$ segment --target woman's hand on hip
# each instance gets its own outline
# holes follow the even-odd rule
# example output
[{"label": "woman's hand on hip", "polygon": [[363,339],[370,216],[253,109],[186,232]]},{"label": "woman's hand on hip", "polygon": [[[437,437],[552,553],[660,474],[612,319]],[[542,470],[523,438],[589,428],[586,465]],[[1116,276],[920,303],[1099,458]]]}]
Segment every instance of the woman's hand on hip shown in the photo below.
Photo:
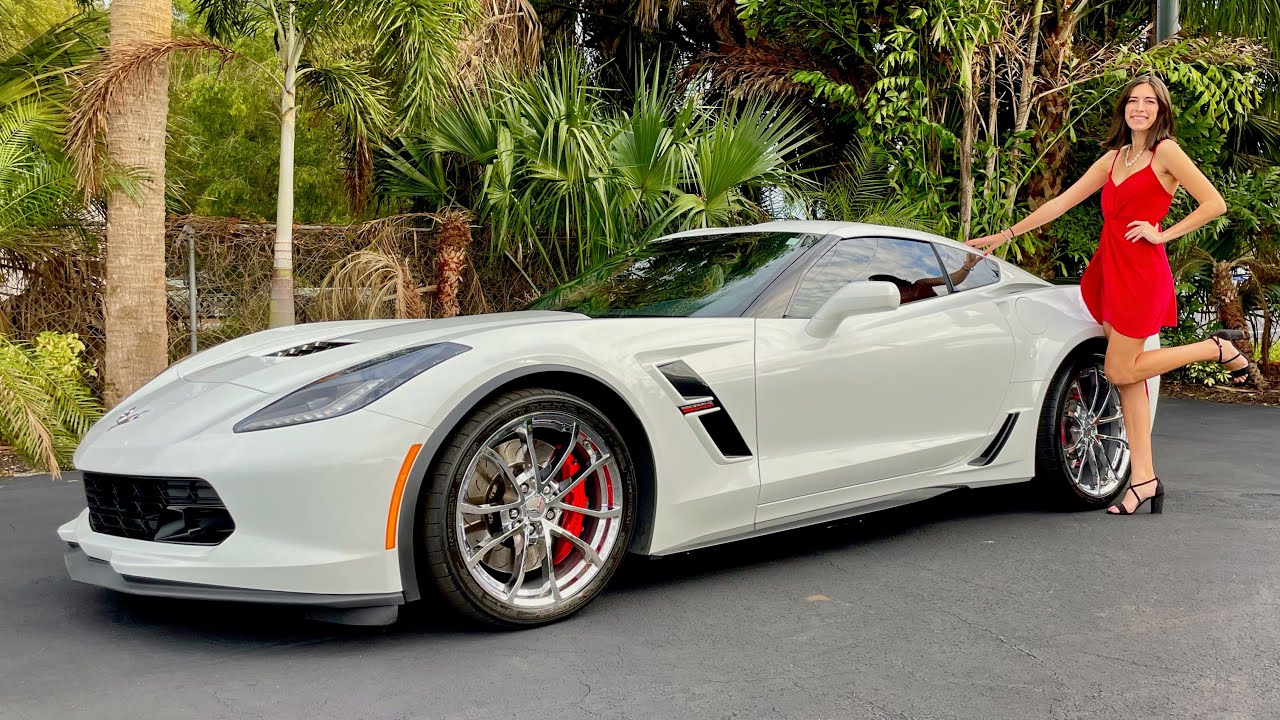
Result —
[{"label": "woman's hand on hip", "polygon": [[1155,226],[1150,223],[1145,221],[1136,220],[1129,223],[1125,237],[1134,242],[1144,240],[1152,244],[1163,244],[1164,240],[1161,233]]}]

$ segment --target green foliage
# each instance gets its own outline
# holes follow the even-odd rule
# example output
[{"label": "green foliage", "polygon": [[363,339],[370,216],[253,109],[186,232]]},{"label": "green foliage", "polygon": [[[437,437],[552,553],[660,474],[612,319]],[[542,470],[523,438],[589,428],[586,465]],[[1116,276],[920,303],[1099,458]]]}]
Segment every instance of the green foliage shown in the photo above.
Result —
[{"label": "green foliage", "polygon": [[59,118],[55,110],[33,99],[7,106],[0,106],[0,246],[18,250],[20,236],[28,230],[60,227],[72,222],[76,208],[73,203],[76,196],[74,181],[65,159],[43,151],[37,139],[41,133],[53,132]]},{"label": "green foliage", "polygon": [[796,169],[814,135],[791,109],[759,101],[710,107],[695,95],[679,96],[657,78],[665,76],[658,64],[639,78],[629,111],[610,106],[610,94],[600,89],[595,69],[579,54],[571,51],[556,55],[539,71],[526,78],[506,76],[495,79],[488,91],[461,91],[418,134],[387,149],[378,181],[390,197],[408,198],[430,210],[450,205],[466,206],[484,226],[494,256],[531,257],[556,280],[565,280],[605,257],[669,231],[752,220],[767,215],[756,199],[767,192],[796,203],[806,183]]},{"label": "green foliage", "polygon": [[0,335],[0,440],[13,446],[23,459],[54,474],[70,463],[71,456],[82,437],[104,412],[88,387],[88,379],[96,374],[84,358],[85,345],[74,334],[45,333],[39,335],[33,344],[19,343]]},{"label": "green foliage", "polygon": [[78,8],[75,0],[0,0],[0,57],[9,55],[17,51],[26,43],[45,34],[68,18],[76,14]]},{"label": "green foliage", "polygon": [[[102,15],[73,16],[60,23],[54,12],[62,7],[55,3],[37,3],[22,25],[29,33],[13,46],[12,53],[0,58],[0,255],[8,256],[8,267],[21,266],[20,258],[31,258],[48,249],[58,232],[78,226],[78,216],[83,210],[70,165],[63,152],[59,135],[65,120],[63,110],[70,93],[69,74],[90,56],[106,28]],[[0,266],[0,283],[4,280],[6,268]],[[6,42],[20,39],[5,37]]]},{"label": "green foliage", "polygon": [[937,219],[906,199],[898,196],[889,178],[891,159],[887,152],[867,141],[856,140],[845,148],[843,161],[835,172],[827,178],[814,198],[817,214],[819,218],[890,225],[928,231],[937,231]]},{"label": "green foliage", "polygon": [[[173,209],[200,215],[262,219],[275,218],[279,157],[279,90],[273,81],[249,65],[233,64],[220,68],[185,62],[171,79],[167,165]],[[295,147],[295,219],[302,223],[345,223],[351,219],[341,175],[344,160],[339,122],[334,111],[305,105],[309,94],[305,94]],[[240,40],[232,47],[259,62],[269,62],[273,51],[269,38]]]},{"label": "green foliage", "polygon": [[1230,383],[1230,372],[1225,366],[1215,362],[1195,362],[1181,369],[1179,374],[1184,382],[1211,387],[1218,385]]},{"label": "green foliage", "polygon": [[[982,123],[987,122],[988,46],[997,42],[1001,66],[1012,64],[1021,41],[1000,25],[1006,12],[1024,7],[981,0],[917,0],[912,3],[888,4],[873,0],[780,0],[769,2],[740,1],[739,13],[753,37],[805,49],[815,57],[814,68],[791,72],[791,80],[809,87],[814,101],[836,112],[839,125],[884,149],[892,158],[890,178],[899,198],[919,212],[934,218],[938,232],[949,233],[957,227],[960,168],[957,163],[963,98],[974,83]],[[1107,130],[1116,93],[1133,74],[1152,70],[1168,80],[1176,100],[1179,141],[1193,158],[1210,165],[1230,160],[1229,143],[1247,130],[1256,137],[1272,127],[1256,120],[1269,79],[1267,66],[1235,38],[1194,36],[1153,47],[1135,33],[1150,9],[1114,3],[1086,14],[1075,36],[1079,50],[1065,59],[1066,88],[1055,90],[1038,83],[1034,93],[1061,92],[1071,104],[1062,135],[1083,153],[1070,171],[1063,167],[1067,185],[1100,154],[1096,144]],[[1030,210],[1008,207],[1006,189],[1024,186],[1033,173],[1043,170],[1031,147],[1031,130],[1012,134],[1015,86],[1001,76],[997,94],[997,135],[983,130],[974,147],[973,235],[997,231]],[[1052,229],[1059,269],[1080,268],[1096,241],[1100,220],[1096,203],[1056,222]],[[1041,236],[1022,236],[1007,252],[1015,260],[1036,249]],[[1063,10],[1050,4],[1048,22]],[[984,166],[988,156],[995,159],[991,173]],[[1083,48],[1098,54],[1086,61]]]}]

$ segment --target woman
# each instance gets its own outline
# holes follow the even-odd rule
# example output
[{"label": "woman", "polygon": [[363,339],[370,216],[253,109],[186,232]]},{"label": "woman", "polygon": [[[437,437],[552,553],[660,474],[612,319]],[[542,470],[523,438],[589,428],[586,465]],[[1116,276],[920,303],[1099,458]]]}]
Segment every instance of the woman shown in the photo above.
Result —
[{"label": "woman", "polygon": [[[1234,383],[1242,382],[1248,377],[1249,360],[1224,341],[1243,338],[1241,330],[1218,331],[1206,340],[1181,346],[1144,351],[1145,339],[1159,333],[1161,327],[1177,325],[1174,284],[1164,245],[1197,229],[1227,210],[1222,196],[1174,140],[1170,93],[1161,79],[1148,74],[1130,81],[1121,94],[1105,146],[1110,149],[1073,186],[1001,233],[968,241],[969,245],[990,251],[1017,236],[1050,222],[1101,188],[1104,223],[1099,248],[1089,263],[1080,286],[1086,306],[1102,327],[1108,342],[1104,370],[1109,381],[1118,387],[1131,454],[1131,481],[1128,489],[1107,512],[1129,516],[1150,499],[1152,513],[1162,512],[1164,487],[1155,472],[1151,447],[1151,422],[1145,380],[1196,361],[1216,360],[1229,368]],[[1183,186],[1200,203],[1195,211],[1169,229],[1159,227],[1179,186]]]}]

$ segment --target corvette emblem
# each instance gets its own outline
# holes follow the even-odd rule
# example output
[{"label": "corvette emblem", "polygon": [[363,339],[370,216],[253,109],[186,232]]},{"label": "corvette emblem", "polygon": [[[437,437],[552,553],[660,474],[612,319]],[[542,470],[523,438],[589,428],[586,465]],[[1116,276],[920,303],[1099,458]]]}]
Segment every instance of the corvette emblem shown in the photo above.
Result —
[{"label": "corvette emblem", "polygon": [[117,418],[112,426],[114,428],[131,422],[141,417],[150,411],[149,409],[137,410],[136,407],[131,407],[126,410]]}]

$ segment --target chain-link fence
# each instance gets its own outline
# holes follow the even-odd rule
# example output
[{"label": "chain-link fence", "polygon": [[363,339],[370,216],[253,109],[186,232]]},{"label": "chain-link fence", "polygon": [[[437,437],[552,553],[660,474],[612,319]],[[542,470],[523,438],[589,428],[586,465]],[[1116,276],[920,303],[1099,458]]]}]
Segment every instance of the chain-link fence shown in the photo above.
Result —
[{"label": "chain-link fence", "polygon": [[[293,237],[296,322],[338,319],[436,316],[436,226],[429,215],[402,215],[349,226],[295,226]],[[236,219],[176,216],[169,218],[166,234],[166,263],[170,360],[177,360],[191,352],[193,329],[199,349],[268,327],[274,224],[247,222]],[[0,313],[7,332],[26,339],[45,329],[79,333],[96,359],[101,359],[103,334],[102,289],[103,285],[102,232],[84,243],[72,243],[9,275],[5,295],[0,297]],[[464,314],[513,310],[526,305],[537,293],[518,267],[506,258],[486,260],[481,248],[474,247],[459,288],[459,303]],[[194,273],[194,315],[188,288]]]}]

